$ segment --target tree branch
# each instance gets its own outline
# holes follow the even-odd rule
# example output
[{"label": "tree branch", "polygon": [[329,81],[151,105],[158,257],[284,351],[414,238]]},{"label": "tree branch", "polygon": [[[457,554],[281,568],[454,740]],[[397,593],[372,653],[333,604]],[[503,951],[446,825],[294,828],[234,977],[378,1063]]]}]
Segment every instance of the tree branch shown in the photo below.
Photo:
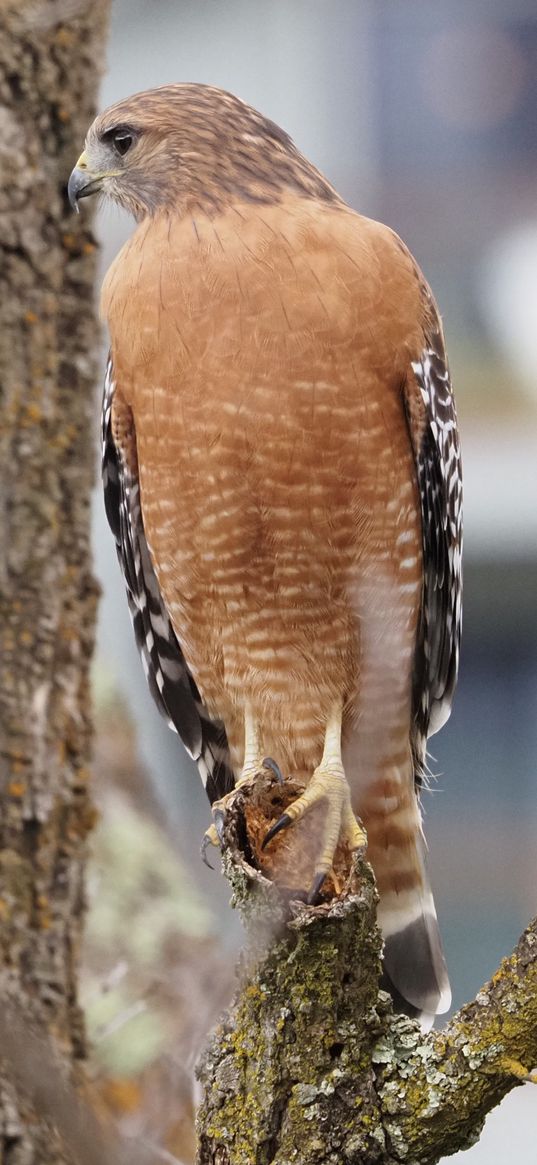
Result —
[{"label": "tree branch", "polygon": [[400,1018],[393,1022],[374,1054],[376,1064],[386,1059],[386,1066],[379,1078],[379,1094],[384,1114],[384,1124],[395,1160],[433,1162],[444,1154],[468,1147],[478,1139],[486,1116],[512,1088],[529,1078],[529,1070],[537,1065],[537,920],[533,920],[521,937],[515,950],[478,994],[474,1001],[464,1006],[443,1029],[423,1039],[413,1024]]},{"label": "tree branch", "polygon": [[199,1115],[200,1165],[342,1165],[392,1165],[396,1162],[431,1165],[442,1155],[470,1145],[477,1139],[487,1112],[522,1079],[537,1057],[537,924],[528,928],[517,949],[473,1002],[461,1010],[442,1031],[423,1035],[416,1021],[392,1014],[391,998],[379,988],[381,940],[376,924],[376,893],[372,871],[361,855],[349,868],[342,891],[317,908],[286,898],[261,871],[257,858],[259,833],[270,817],[275,781],[267,776],[238,792],[225,819],[223,865],[250,936],[250,950],[241,963],[239,992],[230,1010],[214,1034],[199,1071],[205,1095]]}]

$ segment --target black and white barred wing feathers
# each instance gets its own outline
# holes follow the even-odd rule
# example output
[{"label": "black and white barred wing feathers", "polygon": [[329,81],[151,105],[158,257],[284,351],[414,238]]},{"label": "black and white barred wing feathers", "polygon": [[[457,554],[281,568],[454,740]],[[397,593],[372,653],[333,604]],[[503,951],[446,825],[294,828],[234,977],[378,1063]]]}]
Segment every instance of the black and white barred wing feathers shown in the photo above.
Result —
[{"label": "black and white barred wing feathers", "polygon": [[115,539],[118,558],[123,573],[135,636],[150,690],[159,711],[178,734],[189,753],[196,762],[211,803],[233,788],[234,778],[224,726],[209,716],[188,668],[163,600],[145,536],[141,508],[134,425],[119,443],[113,432],[113,404],[115,388],[112,363],[109,358],[106,372],[102,412],[102,471],[106,516]]},{"label": "black and white barred wing feathers", "polygon": [[421,509],[423,560],[423,593],[414,672],[413,705],[415,734],[414,747],[417,761],[423,765],[427,738],[439,730],[449,717],[458,671],[462,615],[462,470],[457,420],[441,325],[431,295],[427,293],[428,324],[424,349],[417,360],[413,361],[404,392],[410,434],[414,452]]}]

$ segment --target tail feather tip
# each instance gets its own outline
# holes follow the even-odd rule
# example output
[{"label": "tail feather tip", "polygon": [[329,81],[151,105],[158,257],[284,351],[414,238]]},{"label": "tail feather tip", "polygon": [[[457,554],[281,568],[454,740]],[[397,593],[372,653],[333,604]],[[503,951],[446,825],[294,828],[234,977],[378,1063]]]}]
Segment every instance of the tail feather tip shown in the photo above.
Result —
[{"label": "tail feather tip", "polygon": [[436,915],[427,911],[408,921],[401,917],[399,927],[385,934],[384,961],[385,973],[391,986],[396,1008],[418,1016],[423,1026],[431,1026],[435,1015],[445,1013],[451,1005],[451,990]]}]

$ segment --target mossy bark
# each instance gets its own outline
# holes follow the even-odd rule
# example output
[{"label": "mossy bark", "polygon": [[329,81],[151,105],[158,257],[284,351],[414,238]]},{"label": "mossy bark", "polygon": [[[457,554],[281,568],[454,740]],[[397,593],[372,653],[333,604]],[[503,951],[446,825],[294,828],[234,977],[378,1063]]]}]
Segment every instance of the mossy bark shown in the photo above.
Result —
[{"label": "mossy bark", "polygon": [[[527,1067],[537,1062],[537,925],[529,927],[517,949],[473,1002],[456,1015],[443,1031],[424,1034],[415,1020],[393,1015],[390,997],[379,989],[381,942],[375,919],[376,894],[372,872],[360,855],[340,893],[319,907],[289,901],[261,874],[250,843],[248,801],[262,796],[257,782],[255,792],[240,790],[227,814],[224,835],[224,867],[250,934],[250,950],[241,963],[239,988],[233,1005],[212,1038],[199,1069],[205,1096],[199,1114],[199,1165],[396,1165],[431,1165],[442,1156],[468,1147],[477,1139],[487,1112],[526,1075]],[[267,777],[267,801],[271,783]]]},{"label": "mossy bark", "polygon": [[89,498],[93,472],[97,326],[93,304],[96,250],[87,221],[73,221],[64,188],[93,114],[104,45],[108,0],[2,0],[0,7],[0,399],[0,1005],[7,1034],[0,1049],[0,1162],[5,1165],[55,1164],[71,1158],[31,1098],[36,1089],[25,1075],[24,1038],[16,1040],[20,1063],[12,1064],[9,1036],[22,1014],[30,1042],[46,1034],[53,1039],[60,1076],[77,1080],[77,1066],[85,1055],[84,1027],[77,1000],[76,974],[84,899],[83,872],[87,834],[94,818],[88,791],[90,720],[88,680],[97,594],[89,557]]}]

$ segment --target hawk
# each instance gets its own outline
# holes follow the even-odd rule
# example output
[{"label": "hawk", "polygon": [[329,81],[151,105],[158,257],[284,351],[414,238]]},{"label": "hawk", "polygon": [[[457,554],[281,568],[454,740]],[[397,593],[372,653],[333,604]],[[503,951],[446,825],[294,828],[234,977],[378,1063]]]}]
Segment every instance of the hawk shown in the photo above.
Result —
[{"label": "hawk", "polygon": [[448,718],[457,676],[461,617],[461,467],[456,417],[440,319],[431,293],[412,255],[392,230],[353,211],[278,126],[229,93],[199,84],[175,84],[122,100],[95,118],[68,186],[71,205],[98,191],[131,212],[138,225],[105,277],[101,303],[111,337],[103,410],[103,474],[107,516],[115,538],[140,651],[154,700],[195,759],[212,803],[258,773],[267,755],[303,783],[304,793],[292,802],[264,839],[323,808],[311,898],[315,900],[341,840],[354,849],[368,837],[368,853],[376,875],[386,974],[403,1008],[430,1016],[449,1007],[449,985],[425,863],[419,794],[426,770],[426,741]]}]

